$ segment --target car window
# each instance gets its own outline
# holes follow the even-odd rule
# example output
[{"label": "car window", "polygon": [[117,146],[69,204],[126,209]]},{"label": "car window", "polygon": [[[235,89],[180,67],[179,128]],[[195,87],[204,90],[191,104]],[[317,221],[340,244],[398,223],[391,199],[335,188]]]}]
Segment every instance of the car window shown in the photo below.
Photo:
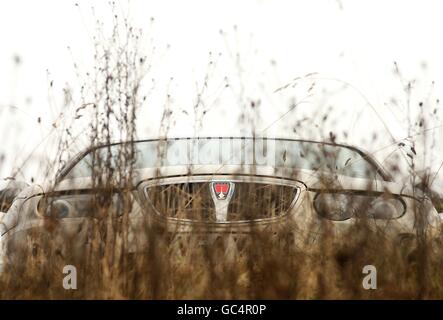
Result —
[{"label": "car window", "polygon": [[[372,178],[384,180],[380,175],[378,167],[357,151],[349,147],[313,142],[268,139],[214,138],[208,139],[184,139],[134,142],[133,146],[134,162],[134,169],[189,165],[251,165],[312,170],[322,172],[335,172],[342,175],[361,178]],[[124,163],[124,155],[128,147],[121,144],[117,144],[109,147],[104,147],[93,150],[76,163],[65,177],[72,178],[91,176],[93,168],[107,167],[118,168],[120,164]]]}]

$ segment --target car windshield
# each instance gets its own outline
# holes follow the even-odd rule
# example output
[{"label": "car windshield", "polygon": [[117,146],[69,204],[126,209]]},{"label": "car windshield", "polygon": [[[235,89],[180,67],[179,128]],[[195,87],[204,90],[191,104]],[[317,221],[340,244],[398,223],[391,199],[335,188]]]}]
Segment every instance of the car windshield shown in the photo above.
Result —
[{"label": "car windshield", "polygon": [[131,145],[125,144],[117,144],[93,149],[82,158],[65,174],[65,178],[91,177],[94,166],[97,168],[105,166],[118,167],[118,163],[124,163],[125,154],[134,154],[133,164],[135,169],[167,167],[174,166],[211,165],[249,165],[311,170],[323,172],[333,172],[350,177],[383,179],[380,175],[380,169],[360,152],[352,148],[333,144],[314,142],[277,139],[255,138],[200,138],[196,139],[180,139],[143,141],[135,142]]}]

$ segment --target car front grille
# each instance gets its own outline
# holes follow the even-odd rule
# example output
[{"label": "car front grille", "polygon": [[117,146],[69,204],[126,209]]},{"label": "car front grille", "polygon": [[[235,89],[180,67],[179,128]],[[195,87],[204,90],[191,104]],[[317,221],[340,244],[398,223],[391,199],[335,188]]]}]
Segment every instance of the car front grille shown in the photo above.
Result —
[{"label": "car front grille", "polygon": [[215,210],[211,196],[211,195],[208,191],[208,183],[182,183],[180,184],[174,184],[154,186],[147,189],[148,200],[158,213],[165,217],[181,219],[204,221],[215,221]]},{"label": "car front grille", "polygon": [[[216,216],[216,209],[210,187],[210,182],[192,182],[188,183],[182,183],[162,185],[156,185],[146,188],[147,199],[150,204],[160,216],[168,218],[209,222],[218,222]],[[299,189],[291,186],[261,183],[240,182],[236,182],[232,198],[225,204],[228,205],[226,222],[249,221],[274,218],[284,215],[291,207],[298,193]]]}]

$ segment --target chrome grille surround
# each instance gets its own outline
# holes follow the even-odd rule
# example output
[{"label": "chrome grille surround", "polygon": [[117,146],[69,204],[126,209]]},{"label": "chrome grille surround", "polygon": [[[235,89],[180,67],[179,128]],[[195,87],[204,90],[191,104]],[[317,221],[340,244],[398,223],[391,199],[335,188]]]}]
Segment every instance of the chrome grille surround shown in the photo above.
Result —
[{"label": "chrome grille surround", "polygon": [[[276,221],[288,215],[296,204],[300,197],[301,193],[304,188],[303,184],[298,181],[272,177],[250,176],[212,176],[169,177],[149,180],[142,184],[142,191],[148,206],[152,209],[157,217],[176,222],[191,223],[239,224],[244,224],[258,222],[269,222]],[[257,197],[254,192],[247,192],[248,196],[247,199],[241,199],[236,196],[241,194],[243,190],[254,189],[254,185],[264,189],[279,189],[284,193],[290,191],[290,198],[286,197],[283,201],[276,201],[277,207],[281,209],[277,214],[270,214],[265,210],[256,212],[263,212],[262,216],[257,216],[246,219],[240,215],[233,218],[232,215],[235,208],[244,205],[248,205],[248,201]],[[218,221],[216,217],[215,207],[210,190],[211,183],[216,181],[219,182],[223,181],[234,183],[236,189],[229,204],[228,215],[226,221]],[[196,208],[197,214],[187,214],[186,210],[192,209],[195,199],[193,196],[185,195],[178,200],[171,197],[160,206],[151,192],[155,188],[159,188],[161,193],[169,188],[173,188],[178,185],[178,190],[177,194],[181,194],[183,190],[198,191],[200,199],[195,203],[200,205],[200,208]],[[188,207],[180,211],[177,205],[185,203]],[[272,199],[272,191],[268,196],[267,200]],[[163,200],[168,199],[168,195],[163,195]],[[255,208],[262,208],[264,205],[256,205]]]}]

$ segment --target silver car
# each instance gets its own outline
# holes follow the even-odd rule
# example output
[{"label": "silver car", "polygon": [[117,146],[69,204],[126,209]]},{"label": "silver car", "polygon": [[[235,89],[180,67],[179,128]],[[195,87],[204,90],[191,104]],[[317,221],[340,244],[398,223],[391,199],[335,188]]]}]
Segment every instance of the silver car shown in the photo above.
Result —
[{"label": "silver car", "polygon": [[[141,227],[146,219],[159,225],[169,232],[181,235],[191,235],[201,232],[214,235],[230,233],[248,236],[254,229],[292,227],[297,243],[314,244],[325,229],[340,235],[358,221],[365,220],[370,228],[382,228],[395,237],[414,236],[420,221],[424,220],[432,232],[436,232],[440,224],[440,216],[428,198],[419,196],[411,189],[399,184],[370,156],[357,148],[340,144],[290,139],[239,137],[153,139],[94,146],[79,155],[66,165],[53,181],[15,189],[14,201],[2,207],[10,208],[1,215],[1,239],[3,256],[10,258],[20,246],[34,247],[28,237],[30,233],[51,234],[50,241],[58,241],[53,227],[48,226],[48,217],[56,218],[57,234],[69,239],[74,235],[84,240],[74,242],[80,246],[87,242],[87,233],[83,227],[99,216],[94,208],[102,181],[108,188],[108,208],[116,218],[123,214],[123,188],[129,193],[130,250],[137,250],[137,245],[146,240]],[[122,155],[129,156],[129,161],[123,160]],[[107,171],[105,179],[102,171]]]}]

